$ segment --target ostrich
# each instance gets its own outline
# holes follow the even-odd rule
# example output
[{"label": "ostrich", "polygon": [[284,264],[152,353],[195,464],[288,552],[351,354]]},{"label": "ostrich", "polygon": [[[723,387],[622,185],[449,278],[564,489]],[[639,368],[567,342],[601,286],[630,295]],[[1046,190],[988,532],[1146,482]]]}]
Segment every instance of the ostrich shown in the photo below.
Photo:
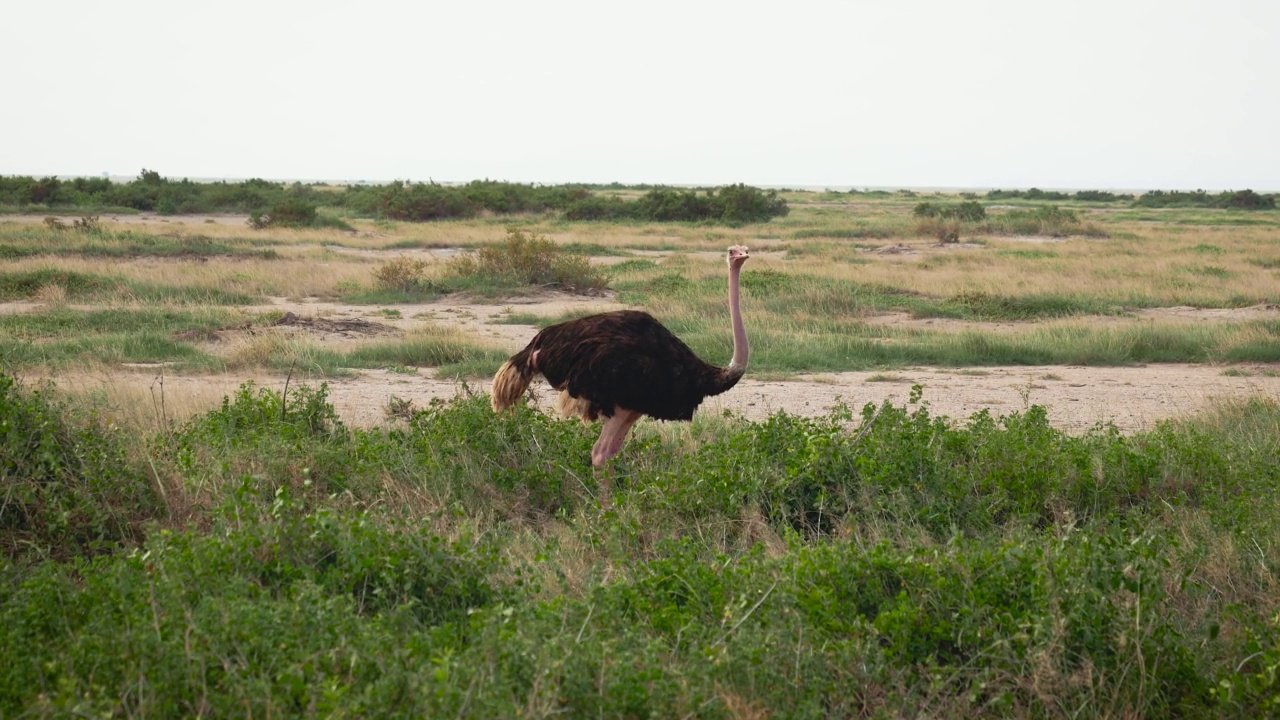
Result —
[{"label": "ostrich", "polygon": [[577,416],[588,422],[605,417],[600,436],[591,453],[592,465],[601,468],[621,450],[631,426],[644,415],[663,420],[690,420],[703,399],[730,390],[743,376],[748,361],[748,344],[739,308],[739,274],[749,255],[747,247],[733,246],[727,251],[730,316],[733,332],[733,355],[728,367],[716,367],[698,358],[688,346],[646,312],[627,310],[603,313],[572,320],[542,329],[527,346],[503,364],[493,382],[491,399],[493,410],[500,412],[512,406],[526,390],[535,374],[542,374],[559,393],[558,408],[564,417]]}]

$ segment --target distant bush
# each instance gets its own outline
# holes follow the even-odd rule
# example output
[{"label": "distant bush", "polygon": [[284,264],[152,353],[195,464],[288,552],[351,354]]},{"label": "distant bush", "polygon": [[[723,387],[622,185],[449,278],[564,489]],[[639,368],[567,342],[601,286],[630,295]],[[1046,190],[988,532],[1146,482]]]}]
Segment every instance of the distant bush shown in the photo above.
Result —
[{"label": "distant bush", "polygon": [[474,217],[481,209],[478,205],[454,190],[435,184],[408,184],[396,182],[379,188],[361,188],[357,191],[366,198],[354,197],[357,209],[379,217],[393,220],[416,221]]},{"label": "distant bush", "polygon": [[315,206],[305,201],[296,199],[287,199],[274,204],[266,213],[258,211],[251,212],[247,223],[256,229],[261,229],[269,227],[310,227],[317,224],[317,210]]},{"label": "distant bush", "polygon": [[936,237],[940,243],[953,243],[959,241],[964,224],[968,224],[971,228],[974,224],[982,222],[987,216],[985,210],[981,204],[975,201],[966,201],[958,204],[939,204],[924,202],[917,204],[913,210],[913,215],[920,219],[917,223],[916,231],[919,235]]},{"label": "distant bush", "polygon": [[1118,194],[1106,191],[1088,190],[1075,192],[1074,199],[1081,201],[1102,202],[1129,200],[1133,200],[1134,196],[1128,193]]},{"label": "distant bush", "polygon": [[564,215],[567,220],[584,221],[608,221],[631,220],[636,219],[633,209],[633,204],[613,196],[593,195],[573,202],[564,210]]},{"label": "distant bush", "polygon": [[986,195],[988,200],[1009,199],[1021,199],[1051,201],[1062,201],[1070,199],[1070,194],[1058,191],[1045,191],[1034,187],[1024,191],[1020,190],[1007,191],[1003,190],[991,190]]},{"label": "distant bush", "polygon": [[117,292],[121,285],[117,280],[99,275],[66,270],[52,267],[45,267],[26,271],[0,272],[0,301],[32,298],[43,288],[54,286],[60,287],[67,297],[78,299],[98,293]]},{"label": "distant bush", "polygon": [[98,215],[90,215],[75,219],[72,226],[77,231],[88,233],[96,233],[101,231]]},{"label": "distant bush", "polygon": [[427,262],[406,257],[400,257],[387,262],[374,271],[375,278],[380,287],[385,289],[406,292],[421,288],[424,283],[424,274]]},{"label": "distant bush", "polygon": [[450,263],[449,270],[453,276],[465,278],[481,278],[499,283],[560,288],[571,292],[586,293],[602,290],[608,283],[608,278],[593,268],[586,257],[568,252],[547,238],[512,228],[503,243],[482,248],[473,256],[459,257]]},{"label": "distant bush", "polygon": [[1275,196],[1263,196],[1251,190],[1247,189],[1231,193],[1224,193],[1218,196],[1216,203],[1218,207],[1254,210],[1273,209],[1277,206]]},{"label": "distant bush", "polygon": [[1054,206],[1041,206],[1033,209],[1023,210],[1013,210],[991,217],[987,223],[988,230],[992,232],[1017,235],[1041,235],[1055,237],[1074,235],[1106,236],[1102,230],[1091,224],[1082,222],[1079,216],[1075,211]]},{"label": "distant bush", "polygon": [[29,206],[92,208],[114,207],[169,214],[232,212],[251,214],[252,226],[312,227],[318,225],[346,226],[307,210],[326,206],[343,208],[357,215],[400,221],[426,221],[473,218],[482,213],[506,214],[562,212],[570,220],[619,220],[741,223],[762,222],[787,213],[787,204],[775,193],[740,184],[698,191],[649,186],[634,186],[648,191],[641,199],[628,201],[593,194],[587,186],[578,184],[542,185],[480,180],[461,185],[396,181],[382,185],[352,185],[339,192],[320,192],[296,182],[289,187],[259,179],[236,182],[195,183],[187,179],[169,180],[153,170],[143,169],[136,180],[118,184],[104,178],[78,178],[67,182],[54,177],[39,179],[27,176],[0,177],[0,206]]},{"label": "distant bush", "polygon": [[271,206],[266,212],[252,211],[246,223],[254,229],[263,229],[271,227],[299,228],[330,227],[345,230],[352,230],[349,224],[339,218],[330,218],[319,214],[316,205],[299,198],[285,198]]},{"label": "distant bush", "polygon": [[952,219],[968,222],[979,222],[987,217],[984,207],[976,201],[968,201],[952,205],[923,202],[915,206],[913,214],[917,217]]},{"label": "distant bush", "polygon": [[935,237],[942,243],[957,242],[962,233],[992,233],[1018,235],[1042,235],[1056,237],[1072,235],[1105,236],[1104,232],[1093,224],[1082,222],[1078,213],[1072,210],[1049,206],[1012,210],[989,216],[978,202],[968,202],[948,206],[925,202],[917,205],[912,212],[917,217],[916,230],[917,235]]},{"label": "distant bush", "polygon": [[1204,190],[1188,191],[1170,191],[1154,190],[1143,194],[1133,203],[1134,207],[1160,208],[1169,207],[1197,207],[1254,210],[1267,210],[1276,208],[1276,195],[1261,195],[1251,190],[1247,189],[1239,191],[1226,191],[1213,196]]},{"label": "distant bush", "polygon": [[1035,188],[1027,190],[1005,190],[997,189],[986,192],[987,200],[1020,199],[1047,201],[1065,201],[1071,199],[1082,201],[1101,202],[1124,200],[1133,200],[1133,194],[1118,194],[1106,191],[1090,190],[1082,190],[1073,194],[1057,191],[1046,191]]},{"label": "distant bush", "polygon": [[703,191],[667,188],[654,188],[635,201],[625,201],[617,198],[594,196],[577,199],[565,209],[565,218],[572,220],[626,220],[664,222],[716,222],[735,224],[766,222],[775,217],[785,216],[790,211],[786,201],[778,197],[776,191],[765,192],[750,186],[739,184]]},{"label": "distant bush", "polygon": [[916,223],[916,231],[918,235],[935,237],[942,244],[958,242],[961,236],[962,222],[956,219],[946,219],[934,216],[926,216]]}]

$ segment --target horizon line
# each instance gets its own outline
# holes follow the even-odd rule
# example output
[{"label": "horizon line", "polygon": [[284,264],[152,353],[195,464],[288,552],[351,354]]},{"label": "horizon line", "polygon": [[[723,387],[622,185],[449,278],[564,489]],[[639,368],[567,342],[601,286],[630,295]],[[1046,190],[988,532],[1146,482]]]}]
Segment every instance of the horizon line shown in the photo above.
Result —
[{"label": "horizon line", "polygon": [[[966,192],[1000,190],[1024,190],[1035,189],[1060,192],[1099,191],[1122,193],[1144,193],[1159,190],[1178,192],[1227,192],[1250,189],[1262,194],[1275,193],[1280,190],[1227,187],[1144,187],[1023,185],[951,185],[939,184],[905,185],[835,184],[741,183],[768,190],[792,190],[814,192],[848,192],[854,190],[865,191]],[[185,180],[198,183],[237,182],[256,180],[284,184],[292,183],[343,186],[374,186],[402,182],[409,184],[433,183],[444,186],[458,186],[489,178],[474,178],[470,180],[439,180],[413,181],[406,178],[384,179],[352,178],[232,176],[160,176],[167,180]],[[686,188],[722,187],[739,183],[628,182],[618,181],[599,182],[583,181],[549,182],[531,181],[494,180],[516,184],[551,186],[560,185],[620,185],[624,187],[646,186]],[[103,178],[120,183],[137,181],[139,177],[104,173],[97,174],[48,174],[10,173],[0,173],[0,177],[54,177],[60,180],[71,180],[83,178],[99,179]]]}]

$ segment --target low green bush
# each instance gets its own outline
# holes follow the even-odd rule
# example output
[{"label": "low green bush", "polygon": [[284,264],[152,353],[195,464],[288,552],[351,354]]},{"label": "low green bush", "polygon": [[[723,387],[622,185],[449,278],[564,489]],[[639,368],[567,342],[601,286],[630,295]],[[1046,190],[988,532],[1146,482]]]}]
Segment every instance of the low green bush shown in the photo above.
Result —
[{"label": "low green bush", "polygon": [[1268,210],[1276,208],[1276,195],[1260,195],[1250,189],[1238,191],[1226,191],[1213,195],[1203,190],[1189,191],[1168,191],[1154,190],[1143,194],[1133,203],[1133,207],[1159,208],[1170,207],[1198,207],[1255,210]]},{"label": "low green bush", "polygon": [[141,537],[143,523],[160,515],[163,506],[154,489],[128,451],[125,437],[95,418],[77,422],[68,418],[69,410],[45,390],[27,390],[6,374],[0,374],[0,497],[0,552],[9,559],[67,558],[109,551]]},{"label": "low green bush", "polygon": [[913,214],[917,217],[951,219],[967,222],[979,222],[987,217],[985,209],[981,204],[975,201],[968,201],[956,204],[936,204],[928,202],[919,203],[913,210]]},{"label": "low green bush", "polygon": [[448,275],[458,279],[472,279],[501,286],[531,286],[555,288],[578,293],[597,292],[608,285],[608,277],[593,267],[587,257],[567,252],[548,238],[517,229],[509,229],[505,242],[481,248],[473,255],[462,256],[452,261],[448,268]]}]

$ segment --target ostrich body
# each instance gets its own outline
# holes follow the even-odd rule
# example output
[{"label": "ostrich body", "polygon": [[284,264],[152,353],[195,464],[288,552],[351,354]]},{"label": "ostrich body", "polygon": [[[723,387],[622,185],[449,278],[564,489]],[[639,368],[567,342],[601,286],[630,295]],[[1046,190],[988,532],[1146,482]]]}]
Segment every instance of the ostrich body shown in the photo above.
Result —
[{"label": "ostrich body", "polygon": [[704,398],[726,392],[741,379],[748,360],[748,345],[739,307],[739,274],[749,255],[746,247],[735,246],[728,249],[730,311],[734,350],[730,365],[722,368],[707,363],[647,312],[627,310],[597,314],[550,326],[539,332],[528,345],[505,362],[494,379],[491,400],[494,411],[503,411],[516,403],[538,373],[561,393],[558,403],[562,415],[580,417],[586,422],[605,417],[600,436],[592,451],[592,464],[600,468],[619,452],[632,425],[645,415],[662,420],[690,420]]}]

